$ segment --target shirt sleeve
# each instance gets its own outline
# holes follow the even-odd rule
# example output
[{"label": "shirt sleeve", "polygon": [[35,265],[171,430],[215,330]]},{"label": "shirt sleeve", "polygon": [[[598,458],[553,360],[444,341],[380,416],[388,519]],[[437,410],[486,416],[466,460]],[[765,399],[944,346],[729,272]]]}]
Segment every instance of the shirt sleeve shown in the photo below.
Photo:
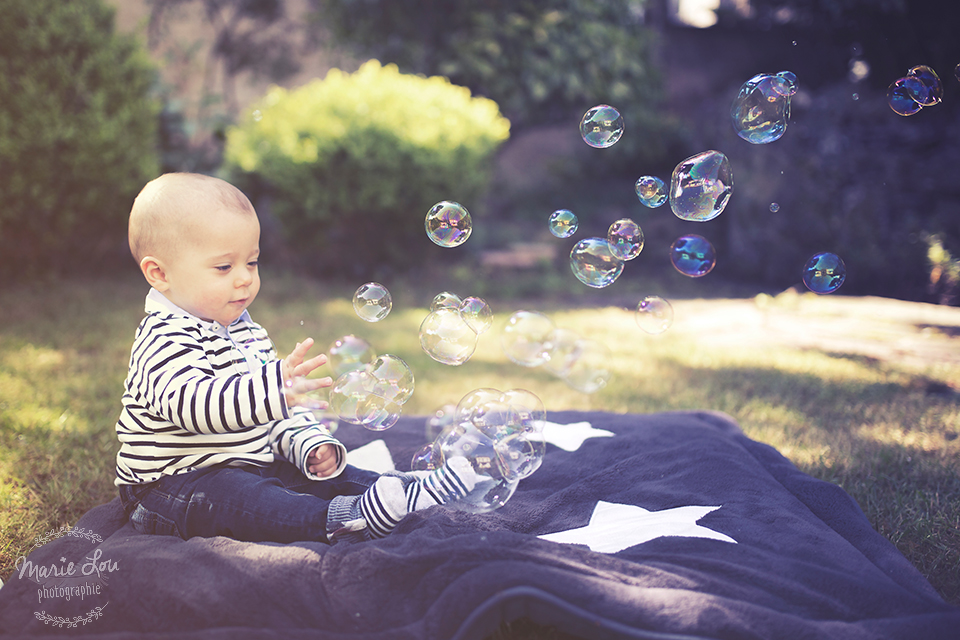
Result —
[{"label": "shirt sleeve", "polygon": [[[332,436],[326,428],[318,424],[309,410],[296,407],[290,409],[291,417],[278,421],[271,426],[270,439],[274,454],[282,457],[299,468],[304,475],[312,480],[326,480],[340,475],[346,466],[346,447]],[[335,448],[337,467],[332,474],[322,477],[315,475],[308,470],[307,461],[309,454],[319,446],[325,444],[332,444]]]}]

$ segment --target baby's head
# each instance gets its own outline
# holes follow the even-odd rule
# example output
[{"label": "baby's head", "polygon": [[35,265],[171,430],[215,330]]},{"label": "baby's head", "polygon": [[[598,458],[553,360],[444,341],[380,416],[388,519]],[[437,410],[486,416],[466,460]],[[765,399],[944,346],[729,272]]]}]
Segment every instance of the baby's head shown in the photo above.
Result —
[{"label": "baby's head", "polygon": [[186,173],[172,173],[163,175],[147,184],[137,197],[131,210],[128,231],[130,248],[148,283],[180,307],[205,320],[213,320],[229,326],[253,300],[259,289],[257,262],[259,251],[259,223],[253,206],[243,193],[225,181],[205,175]]}]

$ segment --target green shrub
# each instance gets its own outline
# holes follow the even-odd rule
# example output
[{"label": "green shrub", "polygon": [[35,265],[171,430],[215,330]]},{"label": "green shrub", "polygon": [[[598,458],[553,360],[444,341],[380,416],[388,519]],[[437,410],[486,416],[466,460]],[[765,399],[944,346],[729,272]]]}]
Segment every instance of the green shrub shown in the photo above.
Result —
[{"label": "green shrub", "polygon": [[492,154],[509,135],[509,121],[502,117],[496,104],[442,78],[401,74],[395,65],[383,66],[371,59],[352,75],[333,69],[326,77],[289,92],[276,86],[227,133],[225,160],[230,177],[251,195],[263,216],[269,196],[269,210],[281,226],[282,234],[304,265],[323,273],[373,274],[386,265],[403,270],[429,257],[431,249],[424,230],[424,216],[433,204],[444,199],[461,203],[476,217],[490,174]]},{"label": "green shrub", "polygon": [[114,34],[113,11],[98,0],[6,0],[0,26],[0,165],[0,273],[24,275],[77,269],[79,263],[85,271],[125,254],[126,219],[132,199],[142,185],[157,174],[156,139],[157,106],[149,95],[155,74],[145,55],[134,40]]}]

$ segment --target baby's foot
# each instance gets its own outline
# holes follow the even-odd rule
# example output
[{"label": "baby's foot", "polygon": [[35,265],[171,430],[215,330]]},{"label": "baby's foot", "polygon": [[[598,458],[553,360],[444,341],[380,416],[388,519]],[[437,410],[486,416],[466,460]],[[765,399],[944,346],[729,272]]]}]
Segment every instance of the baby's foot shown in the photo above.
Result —
[{"label": "baby's foot", "polygon": [[455,501],[464,497],[472,491],[480,479],[479,475],[475,473],[471,464],[465,457],[453,457],[439,468],[409,484],[405,488],[408,512],[412,512]]}]

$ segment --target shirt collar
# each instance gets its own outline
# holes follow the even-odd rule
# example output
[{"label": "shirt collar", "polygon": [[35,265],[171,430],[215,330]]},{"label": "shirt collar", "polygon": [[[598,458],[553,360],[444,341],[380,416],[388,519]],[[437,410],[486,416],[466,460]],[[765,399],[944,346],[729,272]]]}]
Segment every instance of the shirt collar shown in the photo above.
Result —
[{"label": "shirt collar", "polygon": [[[202,327],[215,332],[221,332],[226,333],[226,327],[218,322],[214,321],[207,321],[199,318],[178,306],[172,302],[158,290],[151,288],[145,300],[145,313],[170,313],[186,317],[197,322]],[[241,315],[229,326],[233,326],[243,322],[252,322],[251,318],[247,310],[244,310]]]}]

